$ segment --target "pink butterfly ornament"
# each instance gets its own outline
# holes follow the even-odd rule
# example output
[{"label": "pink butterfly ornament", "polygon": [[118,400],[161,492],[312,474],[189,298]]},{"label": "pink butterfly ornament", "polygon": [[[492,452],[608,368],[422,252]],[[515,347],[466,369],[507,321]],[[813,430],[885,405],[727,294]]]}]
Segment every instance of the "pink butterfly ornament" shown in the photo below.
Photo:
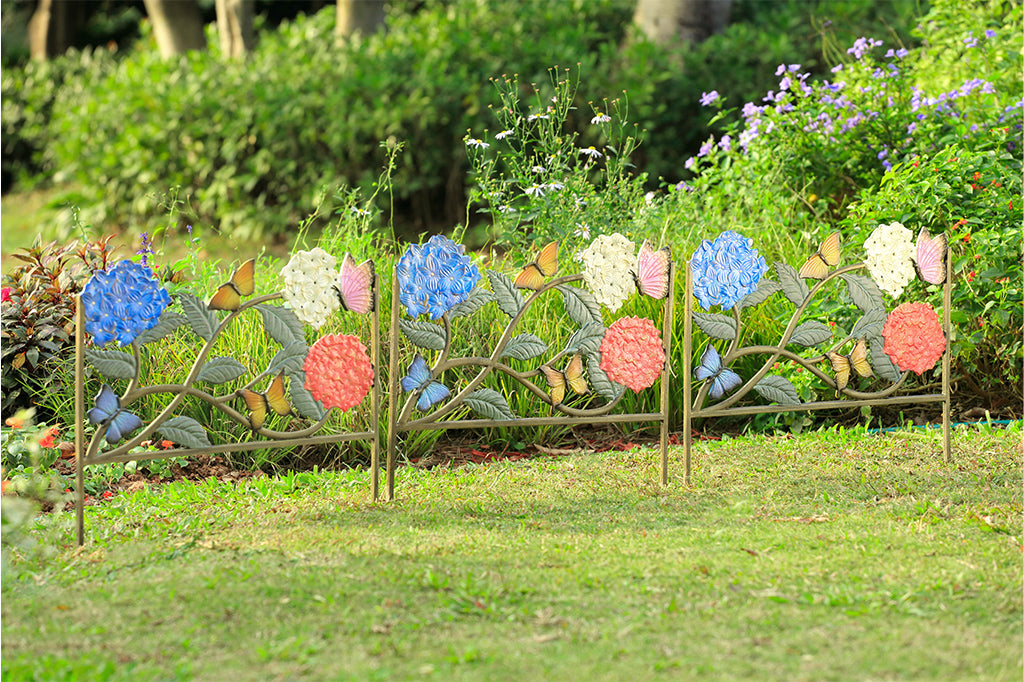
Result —
[{"label": "pink butterfly ornament", "polygon": [[936,285],[944,282],[946,278],[944,255],[947,249],[946,234],[940,234],[932,238],[923,227],[918,236],[915,258],[915,263],[919,276],[927,283]]},{"label": "pink butterfly ornament", "polygon": [[638,289],[641,293],[656,299],[664,299],[668,293],[670,254],[668,246],[658,250],[654,250],[649,241],[645,240],[639,251],[636,270],[634,276]]},{"label": "pink butterfly ornament", "polygon": [[374,275],[373,263],[369,260],[357,265],[351,254],[346,253],[335,281],[335,288],[338,292],[342,307],[346,310],[362,314],[371,310],[373,300],[372,293]]}]

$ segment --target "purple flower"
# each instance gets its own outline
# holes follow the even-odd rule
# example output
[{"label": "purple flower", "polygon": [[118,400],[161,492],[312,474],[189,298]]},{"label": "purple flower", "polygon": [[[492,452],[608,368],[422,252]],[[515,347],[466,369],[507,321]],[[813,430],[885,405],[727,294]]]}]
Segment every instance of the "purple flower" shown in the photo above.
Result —
[{"label": "purple flower", "polygon": [[152,243],[147,231],[141,235],[141,247],[136,253],[137,255],[141,255],[140,264],[144,266],[148,266],[148,255],[155,254],[151,247]]},{"label": "purple flower", "polygon": [[694,281],[693,290],[701,307],[708,311],[713,305],[721,305],[723,310],[731,309],[736,302],[755,289],[760,278],[767,270],[766,262],[752,246],[752,240],[732,231],[724,231],[713,241],[704,240],[694,253],[690,262]]},{"label": "purple flower", "polygon": [[701,95],[700,102],[701,106],[709,106],[715,102],[719,99],[719,93],[715,90],[708,92],[702,92],[702,97]]},{"label": "purple flower", "polygon": [[724,135],[719,142],[719,147],[726,152],[731,151],[731,137],[728,135]]},{"label": "purple flower", "polygon": [[786,71],[786,65],[784,64],[780,64],[777,68],[774,75],[779,76],[783,75]]},{"label": "purple flower", "polygon": [[973,32],[969,32],[963,40],[964,45],[969,49],[976,47],[978,42],[977,38],[973,37]]},{"label": "purple flower", "polygon": [[690,156],[684,164],[684,167],[689,170],[694,170],[695,165],[696,161],[695,157]]},{"label": "purple flower", "polygon": [[997,35],[995,31],[991,29],[987,29],[984,34],[986,38],[990,39],[996,37],[996,34]]},{"label": "purple flower", "polygon": [[837,73],[843,70],[843,64],[841,62],[830,69],[831,73]]},{"label": "purple flower", "polygon": [[706,156],[710,153],[713,148],[714,144],[713,137],[702,145],[698,153],[698,158]]},{"label": "purple flower", "polygon": [[746,118],[750,118],[755,116],[759,114],[763,111],[763,107],[757,106],[751,102],[747,102],[744,106],[742,110],[742,115]]}]

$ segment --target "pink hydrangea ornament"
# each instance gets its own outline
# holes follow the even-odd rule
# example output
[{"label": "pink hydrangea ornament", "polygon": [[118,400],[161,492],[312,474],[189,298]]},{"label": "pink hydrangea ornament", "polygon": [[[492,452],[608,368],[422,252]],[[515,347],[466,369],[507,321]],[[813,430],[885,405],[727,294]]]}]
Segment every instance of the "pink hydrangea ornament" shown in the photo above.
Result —
[{"label": "pink hydrangea ornament", "polygon": [[946,343],[938,317],[933,308],[928,303],[903,303],[890,313],[883,328],[884,351],[902,371],[913,371],[919,375],[934,367],[945,351]]},{"label": "pink hydrangea ornament", "polygon": [[353,335],[333,334],[320,338],[312,347],[306,357],[303,367],[306,377],[304,387],[327,408],[336,408],[346,411],[359,404],[370,390],[375,375],[365,346]]},{"label": "pink hydrangea ornament", "polygon": [[600,367],[612,381],[622,384],[636,392],[652,386],[661,374],[665,361],[665,355],[659,329],[649,319],[634,317],[624,317],[615,321],[606,331],[600,349],[601,358]]}]

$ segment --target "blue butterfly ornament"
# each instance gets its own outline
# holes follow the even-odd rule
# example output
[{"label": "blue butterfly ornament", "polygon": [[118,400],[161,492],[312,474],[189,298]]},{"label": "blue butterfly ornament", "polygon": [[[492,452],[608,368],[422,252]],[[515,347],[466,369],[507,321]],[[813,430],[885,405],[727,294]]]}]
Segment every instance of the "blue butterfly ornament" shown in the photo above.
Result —
[{"label": "blue butterfly ornament", "polygon": [[96,425],[106,426],[105,439],[111,444],[115,444],[120,441],[128,434],[142,427],[143,423],[138,416],[122,408],[120,404],[120,399],[109,385],[103,384],[95,399],[96,406],[88,411],[88,418],[91,424]]},{"label": "blue butterfly ornament", "polygon": [[695,375],[698,380],[710,380],[709,396],[713,399],[720,399],[726,393],[733,390],[742,384],[742,380],[738,374],[722,365],[721,358],[717,350],[709,343],[701,358],[700,364],[695,370]]},{"label": "blue butterfly ornament", "polygon": [[410,367],[408,375],[401,379],[402,390],[406,392],[422,390],[417,402],[417,408],[421,411],[426,411],[433,405],[447,398],[450,394],[449,389],[439,382],[431,380],[431,375],[425,359],[417,353]]}]

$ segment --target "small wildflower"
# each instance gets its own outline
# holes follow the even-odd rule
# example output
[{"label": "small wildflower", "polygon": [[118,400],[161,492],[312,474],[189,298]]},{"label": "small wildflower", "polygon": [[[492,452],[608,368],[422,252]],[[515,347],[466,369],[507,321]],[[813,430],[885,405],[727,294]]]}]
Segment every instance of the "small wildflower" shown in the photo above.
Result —
[{"label": "small wildflower", "polygon": [[595,112],[595,116],[591,120],[591,124],[602,124],[607,123],[611,121],[611,117],[607,115],[600,112]]},{"label": "small wildflower", "polygon": [[351,210],[352,213],[357,216],[362,217],[370,215],[370,211],[365,209],[361,209],[357,207],[352,207]]},{"label": "small wildflower", "polygon": [[968,282],[970,282],[974,280],[976,276],[976,272],[973,270],[968,273],[968,274],[966,278]]},{"label": "small wildflower", "polygon": [[689,170],[694,170],[695,165],[696,161],[695,157],[689,157],[684,164],[684,167]]},{"label": "small wildflower", "polygon": [[997,35],[995,31],[991,29],[987,29],[984,34],[986,38],[990,39],[996,37],[996,34]]},{"label": "small wildflower", "polygon": [[711,138],[701,146],[697,156],[700,158],[706,156],[710,153],[714,146],[713,138]]},{"label": "small wildflower", "polygon": [[584,149],[579,149],[578,154],[586,156],[593,159],[598,159],[602,158],[603,154],[592,146]]},{"label": "small wildflower", "polygon": [[545,114],[530,114],[527,118],[527,122],[532,122],[539,119],[549,119],[549,116]]},{"label": "small wildflower", "polygon": [[963,40],[964,45],[968,48],[973,48],[977,46],[978,40],[973,36],[973,32],[969,32]]},{"label": "small wildflower", "polygon": [[708,92],[702,92],[702,97],[701,95],[700,102],[701,106],[709,106],[714,103],[719,99],[719,93],[715,90]]},{"label": "small wildflower", "polygon": [[731,150],[731,137],[728,135],[723,135],[718,145],[723,151],[728,152]]},{"label": "small wildflower", "polygon": [[150,238],[148,232],[143,232],[141,239],[141,247],[136,253],[137,255],[141,255],[140,263],[144,266],[148,265],[148,256],[154,254],[154,252],[151,247],[152,243]]},{"label": "small wildflower", "polygon": [[502,140],[509,136],[513,135],[514,130],[503,130],[495,135],[495,139]]},{"label": "small wildflower", "polygon": [[573,233],[584,240],[589,240],[591,235],[589,226],[584,223],[576,223],[576,228]]},{"label": "small wildflower", "polygon": [[108,490],[102,493],[103,500],[104,499],[111,499],[113,496],[113,492]]},{"label": "small wildflower", "polygon": [[161,449],[170,449],[174,447],[174,442],[169,440],[163,440],[160,444]]},{"label": "small wildflower", "polygon": [[546,168],[542,166],[538,165],[536,165],[531,168],[532,172],[540,174],[546,172]]},{"label": "small wildflower", "polygon": [[544,197],[544,185],[534,184],[524,190],[524,193],[529,196]]},{"label": "small wildflower", "polygon": [[489,147],[491,144],[482,141],[482,140],[474,138],[469,138],[466,143],[469,147],[485,149]]}]

